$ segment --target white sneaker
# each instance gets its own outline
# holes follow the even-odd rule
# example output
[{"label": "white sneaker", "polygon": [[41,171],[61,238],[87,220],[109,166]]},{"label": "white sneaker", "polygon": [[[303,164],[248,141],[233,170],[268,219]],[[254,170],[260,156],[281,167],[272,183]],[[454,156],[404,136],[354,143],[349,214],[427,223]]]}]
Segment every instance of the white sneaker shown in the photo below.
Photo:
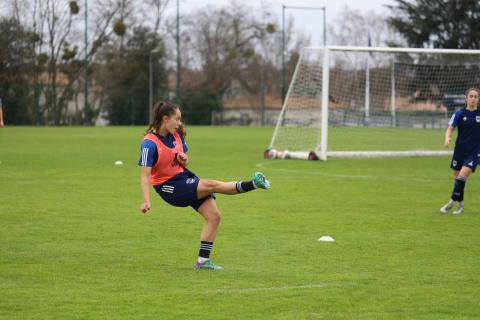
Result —
[{"label": "white sneaker", "polygon": [[464,211],[464,206],[463,202],[461,202],[458,207],[457,210],[453,211],[454,216],[455,215],[459,215],[463,213]]},{"label": "white sneaker", "polygon": [[449,212],[453,207],[454,203],[451,199],[447,204],[440,208],[440,212],[443,214],[445,214]]}]

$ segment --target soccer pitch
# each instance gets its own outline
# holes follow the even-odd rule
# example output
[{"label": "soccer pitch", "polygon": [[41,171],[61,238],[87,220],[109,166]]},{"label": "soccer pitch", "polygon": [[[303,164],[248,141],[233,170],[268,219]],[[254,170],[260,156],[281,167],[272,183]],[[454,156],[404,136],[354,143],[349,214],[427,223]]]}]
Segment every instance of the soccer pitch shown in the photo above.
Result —
[{"label": "soccer pitch", "polygon": [[[479,319],[480,280],[478,274],[480,263],[480,178],[475,173],[466,185],[466,211],[462,216],[442,215],[437,211],[449,197],[453,185],[448,158],[332,159],[326,162],[262,159],[274,128],[228,127],[187,127],[190,163],[189,168],[202,178],[225,180],[249,179],[256,170],[263,171],[272,183],[272,189],[234,196],[216,196],[223,218],[211,258],[226,269],[218,272],[193,269],[203,219],[190,208],[175,208],[166,204],[152,191],[152,209],[149,215],[138,214],[141,197],[137,164],[144,127],[70,128],[5,127],[0,133],[0,319],[436,319]],[[418,130],[420,135],[431,134],[431,145],[442,145],[443,132]],[[316,241],[322,234],[336,238],[334,243]],[[114,166],[115,160],[123,160],[124,166]]]}]

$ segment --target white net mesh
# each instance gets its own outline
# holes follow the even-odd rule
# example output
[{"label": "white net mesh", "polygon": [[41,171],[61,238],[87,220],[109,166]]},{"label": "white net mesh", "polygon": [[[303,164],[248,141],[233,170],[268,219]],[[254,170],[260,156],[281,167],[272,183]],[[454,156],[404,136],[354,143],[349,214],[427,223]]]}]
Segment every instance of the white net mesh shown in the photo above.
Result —
[{"label": "white net mesh", "polygon": [[279,150],[302,151],[315,150],[319,142],[320,132],[322,85],[322,70],[323,50],[304,50],[297,65],[279,120],[274,138],[275,144],[271,147]]},{"label": "white net mesh", "polygon": [[[329,49],[328,80],[328,156],[342,155],[337,151],[399,151],[442,150],[443,132],[453,111],[464,106],[464,93],[467,88],[480,86],[480,54],[476,51],[456,53],[437,52],[386,52],[371,48],[366,51],[355,51],[355,48],[337,48]],[[299,151],[320,150],[322,95],[322,72],[324,48],[305,48],[302,53],[289,89],[270,148],[281,150]],[[398,155],[407,154],[401,151]]]}]

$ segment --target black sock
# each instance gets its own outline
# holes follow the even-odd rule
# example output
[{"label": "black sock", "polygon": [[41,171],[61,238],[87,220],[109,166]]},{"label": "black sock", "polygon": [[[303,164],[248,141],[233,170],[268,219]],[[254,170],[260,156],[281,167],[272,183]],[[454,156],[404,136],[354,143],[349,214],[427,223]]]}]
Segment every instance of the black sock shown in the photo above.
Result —
[{"label": "black sock", "polygon": [[203,241],[201,241],[199,253],[199,257],[205,258],[208,259],[211,251],[213,248],[213,242]]},{"label": "black sock", "polygon": [[250,191],[255,189],[256,188],[254,184],[253,180],[249,180],[251,181],[240,181],[236,183],[236,188],[238,193],[242,193]]},{"label": "black sock", "polygon": [[462,176],[459,176],[455,178],[455,182],[454,187],[452,194],[451,199],[455,201],[463,201],[464,197],[464,190],[466,182],[466,177]]}]

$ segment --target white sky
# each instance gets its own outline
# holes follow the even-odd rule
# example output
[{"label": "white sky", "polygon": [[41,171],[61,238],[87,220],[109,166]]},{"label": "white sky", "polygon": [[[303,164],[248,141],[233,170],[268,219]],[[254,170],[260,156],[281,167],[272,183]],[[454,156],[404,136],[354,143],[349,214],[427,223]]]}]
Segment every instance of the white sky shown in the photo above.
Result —
[{"label": "white sky", "polygon": [[[253,9],[263,7],[269,8],[278,18],[281,23],[282,8],[282,4],[286,6],[305,7],[326,7],[327,26],[335,21],[341,11],[346,5],[352,9],[357,9],[365,13],[372,10],[378,13],[388,13],[388,9],[383,6],[395,4],[393,0],[301,0],[242,0],[241,2]],[[285,12],[286,18],[293,17],[295,28],[310,36],[313,47],[323,45],[323,12],[320,10],[309,10],[287,9]],[[180,11],[190,13],[201,8],[210,7],[222,7],[229,4],[230,0],[180,0]],[[176,14],[176,0],[170,0],[169,8],[167,10],[167,14]]]}]

